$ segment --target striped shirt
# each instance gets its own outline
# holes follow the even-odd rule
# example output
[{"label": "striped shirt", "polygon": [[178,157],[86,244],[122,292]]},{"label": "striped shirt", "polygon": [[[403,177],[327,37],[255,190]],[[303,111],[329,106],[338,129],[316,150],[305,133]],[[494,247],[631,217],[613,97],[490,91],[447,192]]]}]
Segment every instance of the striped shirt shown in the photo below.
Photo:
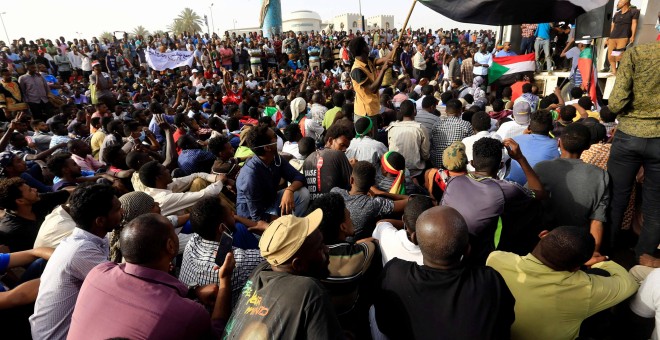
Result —
[{"label": "striped shirt", "polygon": [[[185,248],[183,258],[179,279],[189,286],[196,285],[218,284],[218,271],[212,268],[216,267],[215,260],[215,254],[219,246],[219,242],[206,240],[194,232]],[[265,260],[261,257],[259,249],[252,249],[246,250],[233,247],[233,251],[236,264],[235,268],[232,274],[231,284],[232,290],[232,305],[236,304],[240,298],[240,294],[245,283],[254,269]]]},{"label": "striped shirt", "polygon": [[34,309],[34,313],[29,319],[33,339],[66,339],[74,307],[83,282],[88,273],[97,265],[107,261],[109,256],[109,246],[107,238],[102,238],[76,227],[70,236],[62,241],[50,258],[41,277],[41,281]]}]

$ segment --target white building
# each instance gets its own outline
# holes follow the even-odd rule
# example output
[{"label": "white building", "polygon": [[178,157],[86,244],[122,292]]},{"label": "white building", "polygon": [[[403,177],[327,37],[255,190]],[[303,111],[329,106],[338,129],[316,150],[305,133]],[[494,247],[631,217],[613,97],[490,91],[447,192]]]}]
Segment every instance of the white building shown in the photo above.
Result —
[{"label": "white building", "polygon": [[321,18],[319,14],[313,11],[305,10],[301,10],[292,12],[287,16],[283,20],[283,31],[285,32],[289,31],[300,32],[320,31],[322,28],[322,22]]},{"label": "white building", "polygon": [[[362,17],[357,13],[346,13],[335,17],[327,21],[323,21],[318,13],[310,10],[298,10],[285,15],[283,19],[283,32],[293,31],[296,33],[301,32],[305,32],[326,30],[326,32],[335,31],[344,31],[349,32],[350,29],[353,33],[359,31],[364,31],[362,24]],[[394,15],[379,15],[365,18],[366,30],[381,29],[390,29],[394,28]],[[238,34],[253,32],[259,32],[262,30],[257,27],[249,27],[247,28],[238,28],[233,30],[229,30],[230,35],[233,31]]]},{"label": "white building", "polygon": [[394,15],[376,15],[378,16],[373,16],[366,19],[367,30],[380,29],[386,29],[388,30],[394,28]]},{"label": "white building", "polygon": [[357,31],[363,31],[362,22],[362,18],[359,14],[355,13],[344,13],[346,14],[339,15],[333,18],[332,23],[335,31],[344,31],[348,32],[350,29],[354,33]]}]

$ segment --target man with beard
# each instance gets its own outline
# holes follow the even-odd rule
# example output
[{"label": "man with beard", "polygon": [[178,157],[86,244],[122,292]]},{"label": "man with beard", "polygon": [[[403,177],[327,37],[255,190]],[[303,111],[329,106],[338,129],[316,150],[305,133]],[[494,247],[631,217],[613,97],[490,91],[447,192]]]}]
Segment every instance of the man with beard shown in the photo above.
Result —
[{"label": "man with beard", "polygon": [[329,262],[328,247],[324,244],[323,235],[318,228],[323,218],[323,213],[320,208],[303,218],[287,215],[276,220],[264,231],[259,243],[260,252],[267,262],[257,267],[246,283],[234,313],[225,330],[225,338],[252,338],[291,339],[303,338],[314,339],[329,339],[342,338],[343,334],[333,307],[322,285],[318,280],[329,275],[328,266]]}]

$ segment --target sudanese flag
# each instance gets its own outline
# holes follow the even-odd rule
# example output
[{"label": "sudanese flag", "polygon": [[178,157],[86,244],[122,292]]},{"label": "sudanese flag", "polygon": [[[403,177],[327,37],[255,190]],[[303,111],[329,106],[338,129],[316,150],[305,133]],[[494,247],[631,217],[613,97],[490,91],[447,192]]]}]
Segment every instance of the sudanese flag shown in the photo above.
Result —
[{"label": "sudanese flag", "polygon": [[535,54],[530,52],[529,54],[513,56],[499,57],[494,57],[491,65],[488,69],[488,80],[489,84],[496,83],[507,86],[514,83],[518,74],[525,74],[529,75],[531,79],[535,70]]}]

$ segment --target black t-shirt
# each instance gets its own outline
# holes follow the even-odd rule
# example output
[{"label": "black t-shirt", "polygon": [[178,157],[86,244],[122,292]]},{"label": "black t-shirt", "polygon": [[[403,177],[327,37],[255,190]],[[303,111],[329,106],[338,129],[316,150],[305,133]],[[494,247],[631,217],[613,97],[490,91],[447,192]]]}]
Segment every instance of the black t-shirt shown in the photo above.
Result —
[{"label": "black t-shirt", "polygon": [[29,220],[16,215],[8,210],[0,222],[0,244],[4,244],[10,248],[11,252],[14,252],[32,249],[40,227],[46,216],[58,205],[65,203],[70,195],[68,191],[64,190],[52,193],[40,194],[40,200],[33,205],[33,211],[36,216],[36,220]]},{"label": "black t-shirt", "polygon": [[242,291],[240,299],[236,306],[233,314],[225,329],[225,339],[343,339],[343,333],[335,312],[325,290],[317,280],[308,277],[273,271],[268,263],[264,262],[257,267],[247,281]]},{"label": "black t-shirt", "polygon": [[[352,172],[352,168],[344,152],[329,149],[325,149],[314,152],[307,157],[303,165],[303,172],[306,179],[307,187],[311,195],[312,200],[324,193],[329,193],[331,189],[335,187],[350,190],[350,177]],[[319,161],[319,155],[321,155],[322,162]],[[320,174],[318,173],[320,167]]]},{"label": "black t-shirt", "polygon": [[640,12],[635,8],[631,8],[625,13],[620,12],[622,11],[618,11],[614,14],[612,22],[614,23],[614,28],[609,37],[615,39],[620,38],[630,38],[632,35],[632,21],[639,19]]},{"label": "black t-shirt", "polygon": [[449,340],[472,339],[509,339],[511,326],[514,320],[514,307],[515,301],[505,282],[499,273],[490,267],[462,267],[451,270],[439,270],[395,258],[388,262],[383,270],[376,297],[375,308],[378,329],[391,339],[445,339]]}]

